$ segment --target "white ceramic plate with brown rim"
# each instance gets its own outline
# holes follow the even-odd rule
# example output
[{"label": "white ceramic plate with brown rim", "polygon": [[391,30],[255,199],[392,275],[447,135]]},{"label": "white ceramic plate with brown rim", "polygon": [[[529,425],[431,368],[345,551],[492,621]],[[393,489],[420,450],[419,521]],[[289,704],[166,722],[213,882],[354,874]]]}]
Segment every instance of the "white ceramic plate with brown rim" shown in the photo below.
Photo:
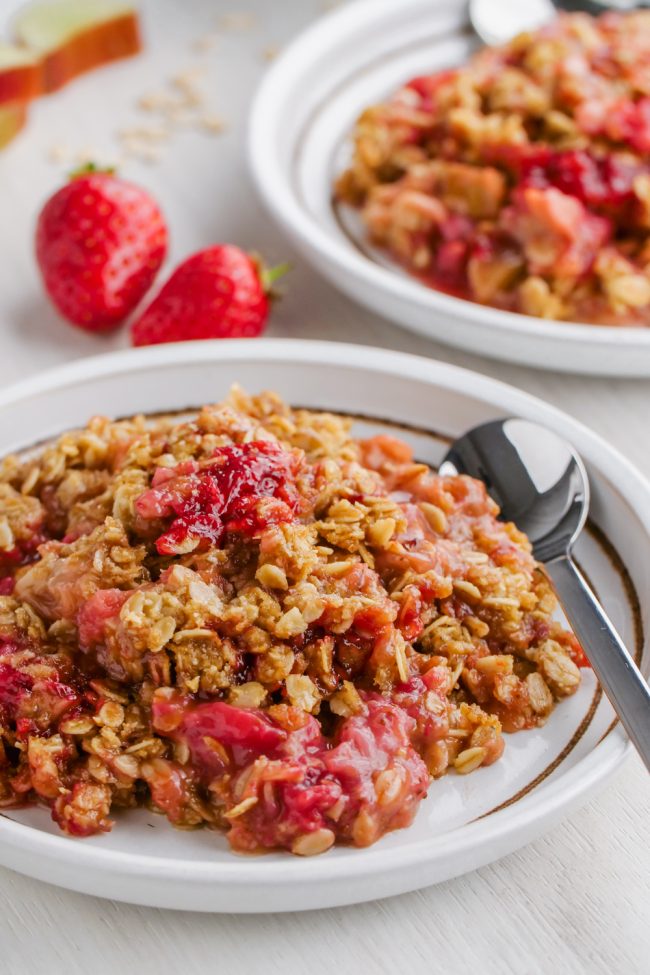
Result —
[{"label": "white ceramic plate with brown rim", "polygon": [[[0,863],[28,875],[86,893],[154,906],[209,911],[248,912],[295,910],[341,905],[395,894],[432,884],[481,866],[530,841],[599,789],[624,760],[630,746],[587,669],[579,692],[556,708],[545,728],[508,736],[502,760],[465,778],[452,773],[433,783],[412,827],[388,835],[369,849],[336,848],[319,857],[303,859],[280,853],[254,857],[232,854],[223,835],[209,831],[175,831],[164,818],[142,810],[119,814],[113,832],[81,841],[63,837],[45,809],[4,810],[0,820]],[[547,425],[571,440],[585,459],[593,485],[592,528],[579,540],[578,559],[629,646],[641,655],[644,629],[650,627],[650,606],[639,607],[636,593],[650,592],[650,486],[616,451],[567,415],[513,388],[436,361],[350,345],[284,340],[247,340],[162,346],[85,360],[39,376],[0,393],[0,455],[29,448],[100,413],[112,416],[180,410],[221,399],[235,380],[251,391],[273,388],[294,405],[333,410],[356,416],[358,433],[395,429],[414,444],[418,458],[436,465],[450,441],[471,426],[502,415],[519,415]]]},{"label": "white ceramic plate with brown rim", "polygon": [[382,252],[369,246],[358,213],[333,202],[332,189],[336,177],[345,167],[351,151],[350,132],[362,109],[385,98],[411,77],[465,62],[477,43],[467,25],[466,0],[357,0],[320,20],[296,39],[267,72],[254,102],[249,125],[249,166],[264,204],[303,255],[337,287],[362,304],[402,326],[439,341],[494,358],[562,371],[625,376],[650,376],[650,328],[598,326],[551,321],[498,310],[440,293],[417,281]]}]

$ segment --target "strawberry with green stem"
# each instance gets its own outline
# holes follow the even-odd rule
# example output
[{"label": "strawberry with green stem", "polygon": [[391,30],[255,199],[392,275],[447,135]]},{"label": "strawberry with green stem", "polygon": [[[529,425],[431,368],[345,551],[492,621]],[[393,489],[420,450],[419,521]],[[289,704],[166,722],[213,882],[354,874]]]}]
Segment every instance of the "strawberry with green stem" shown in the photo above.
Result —
[{"label": "strawberry with green stem", "polygon": [[132,325],[132,343],[137,346],[196,339],[255,337],[264,331],[269,311],[273,285],[288,269],[286,263],[268,270],[259,259],[230,244],[217,244],[192,255],[180,264],[152,302]]}]

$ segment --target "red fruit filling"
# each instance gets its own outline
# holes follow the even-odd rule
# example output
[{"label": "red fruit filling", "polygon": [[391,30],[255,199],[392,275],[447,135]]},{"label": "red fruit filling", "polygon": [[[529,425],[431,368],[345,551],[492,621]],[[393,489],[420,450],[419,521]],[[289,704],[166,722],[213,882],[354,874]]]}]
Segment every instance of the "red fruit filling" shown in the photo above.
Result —
[{"label": "red fruit filling", "polygon": [[[0,586],[9,584],[5,582],[7,575],[22,566],[30,564],[39,558],[38,547],[47,541],[47,536],[41,531],[42,526],[38,525],[31,529],[33,533],[29,538],[19,541],[12,549],[0,551]],[[10,594],[13,587],[6,592],[0,590],[0,595]]]},{"label": "red fruit filling", "polygon": [[624,159],[611,154],[597,156],[587,150],[557,151],[545,146],[520,148],[502,147],[499,153],[505,162],[516,174],[521,184],[541,188],[554,187],[591,207],[615,208],[634,200],[633,186],[635,178],[642,172],[647,172],[648,168],[637,162]]},{"label": "red fruit filling", "polygon": [[[196,703],[178,692],[168,692],[153,699],[154,730],[188,746],[192,764],[205,787],[223,797],[227,820],[232,812],[229,840],[236,849],[251,850],[259,846],[291,848],[303,838],[320,830],[318,841],[329,845],[336,838],[367,846],[386,831],[408,825],[427,789],[429,778],[426,766],[411,744],[410,736],[416,732],[417,719],[392,702],[374,693],[363,694],[364,712],[342,720],[332,741],[324,737],[317,719],[289,707],[277,708],[282,723],[261,710],[239,709],[222,702]],[[164,770],[165,788],[159,790],[158,798],[178,806],[181,778],[174,776],[174,789],[168,789],[168,770]]]},{"label": "red fruit filling", "polygon": [[435,98],[439,88],[456,76],[457,71],[453,69],[449,69],[432,75],[428,75],[418,76],[410,80],[405,87],[410,90],[416,92],[420,99],[418,106],[420,110],[424,112],[432,110]]},{"label": "red fruit filling", "polygon": [[647,154],[650,150],[650,98],[642,97],[635,100],[628,98],[620,98],[612,101],[607,99],[584,103],[577,109],[576,117],[581,129],[588,134],[604,136],[616,142],[621,142],[640,154]]},{"label": "red fruit filling", "polygon": [[290,452],[273,441],[255,441],[239,445],[235,444],[218,448],[207,465],[201,467],[194,461],[187,461],[174,468],[159,468],[154,476],[151,489],[138,498],[135,509],[142,518],[151,519],[174,517],[171,526],[156,542],[159,553],[169,555],[185,550],[203,550],[220,544],[225,532],[236,532],[253,538],[270,526],[292,521],[301,508],[303,501],[296,487],[296,477],[305,462],[298,452]]},{"label": "red fruit filling", "polygon": [[[56,729],[57,722],[82,705],[84,699],[82,692],[68,682],[69,678],[58,672],[47,658],[30,654],[24,669],[10,658],[19,650],[13,643],[0,648],[0,722],[15,727],[18,737],[24,739],[31,734],[52,734]],[[47,676],[35,676],[40,666],[46,670]]]},{"label": "red fruit filling", "polygon": [[110,590],[99,590],[83,603],[77,615],[77,623],[80,647],[84,649],[101,644],[105,636],[105,625],[107,621],[115,619],[118,615],[124,603],[132,593],[111,588]]},{"label": "red fruit filling", "polygon": [[21,702],[27,693],[31,691],[34,685],[34,681],[32,677],[17,670],[7,664],[0,664],[0,714],[4,723],[15,720],[17,711]]}]

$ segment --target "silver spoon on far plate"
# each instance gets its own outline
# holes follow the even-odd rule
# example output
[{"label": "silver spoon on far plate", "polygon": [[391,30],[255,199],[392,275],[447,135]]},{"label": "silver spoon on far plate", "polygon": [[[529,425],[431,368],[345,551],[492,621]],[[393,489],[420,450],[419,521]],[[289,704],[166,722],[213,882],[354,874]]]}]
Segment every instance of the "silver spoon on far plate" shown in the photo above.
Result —
[{"label": "silver spoon on far plate", "polygon": [[439,469],[441,475],[467,474],[484,482],[489,493],[500,506],[502,519],[515,523],[530,539],[535,557],[542,565],[559,599],[567,618],[608,698],[650,772],[650,689],[614,627],[573,559],[572,549],[587,519],[589,503],[589,483],[584,464],[567,442],[547,428],[523,419],[509,418],[486,423],[473,429],[452,444]]},{"label": "silver spoon on far plate", "polygon": [[602,13],[609,9],[623,11],[646,5],[637,3],[632,0],[612,0],[608,2],[596,0],[540,0],[470,0],[469,5],[470,20],[476,33],[486,44],[497,45],[505,43],[521,32],[534,30],[551,20],[561,10],[574,12],[580,11],[592,14]]}]

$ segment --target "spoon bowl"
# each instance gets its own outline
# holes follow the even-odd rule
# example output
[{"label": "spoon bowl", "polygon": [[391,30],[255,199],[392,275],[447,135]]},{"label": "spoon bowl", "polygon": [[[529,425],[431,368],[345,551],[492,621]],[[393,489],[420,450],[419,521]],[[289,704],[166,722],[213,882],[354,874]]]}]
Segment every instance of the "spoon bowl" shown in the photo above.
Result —
[{"label": "spoon bowl", "polygon": [[441,474],[470,473],[484,482],[490,494],[499,505],[504,519],[515,523],[531,541],[535,558],[542,562],[561,556],[573,545],[586,522],[589,504],[589,481],[583,462],[570,445],[551,430],[524,419],[509,418],[489,422],[473,429],[453,444],[440,469]]}]

